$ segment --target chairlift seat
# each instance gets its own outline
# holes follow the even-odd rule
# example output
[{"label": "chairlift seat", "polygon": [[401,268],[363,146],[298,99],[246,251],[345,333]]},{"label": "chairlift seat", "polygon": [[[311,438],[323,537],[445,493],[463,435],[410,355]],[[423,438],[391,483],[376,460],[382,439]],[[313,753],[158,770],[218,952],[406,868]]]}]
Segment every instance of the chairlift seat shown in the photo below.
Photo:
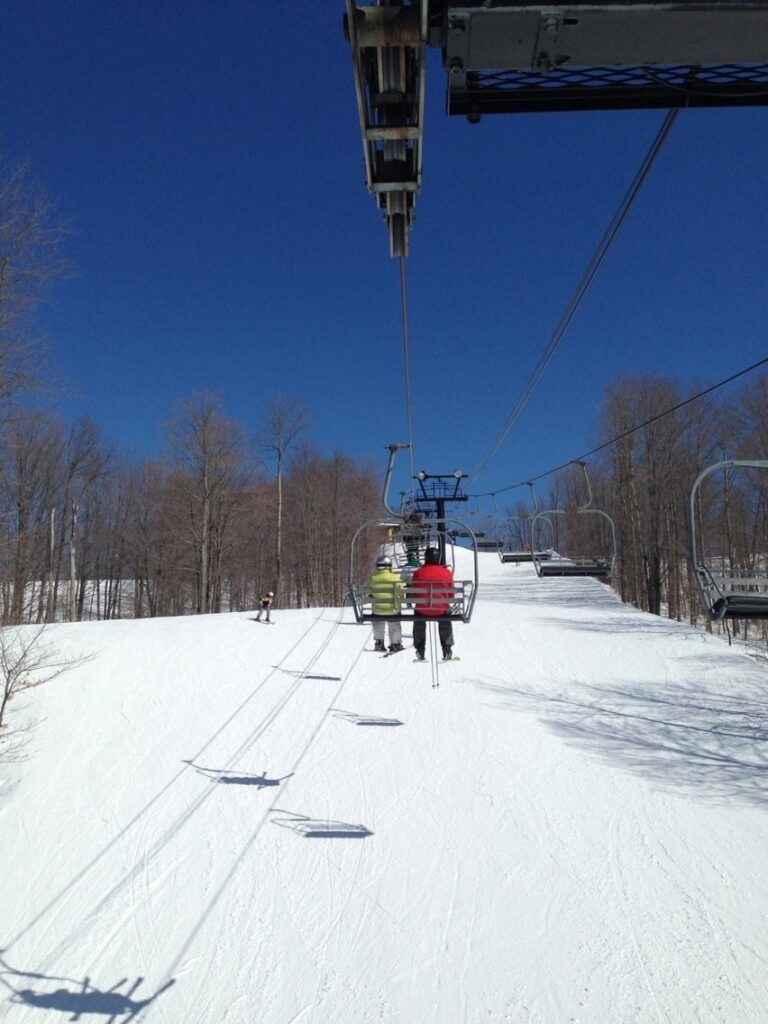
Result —
[{"label": "chairlift seat", "polygon": [[436,619],[467,622],[473,604],[474,582],[470,580],[455,581],[450,586],[441,581],[423,581],[413,584],[409,581],[391,585],[392,595],[382,595],[382,586],[377,587],[378,600],[386,602],[390,600],[393,606],[399,606],[400,610],[397,614],[387,615],[378,614],[373,611],[373,602],[366,581],[355,582],[351,585],[350,594],[357,621],[361,623],[380,620],[397,621],[413,621],[416,616],[414,606],[416,602],[441,604],[447,602],[449,606],[448,612],[434,617]]},{"label": "chairlift seat", "polygon": [[523,551],[501,550],[499,554],[502,563],[529,563],[535,560],[543,560],[551,558],[551,551]]},{"label": "chairlift seat", "polygon": [[761,619],[768,618],[768,575],[731,577],[716,575],[706,566],[698,566],[697,574],[708,617],[712,622],[738,618]]},{"label": "chairlift seat", "polygon": [[734,592],[723,596],[717,599],[709,610],[709,617],[714,620],[719,620],[735,618],[759,619],[768,617],[768,593],[738,593]]},{"label": "chairlift seat", "polygon": [[606,578],[610,577],[612,570],[612,561],[605,558],[581,558],[567,559],[560,559],[535,562],[539,577],[587,577]]}]

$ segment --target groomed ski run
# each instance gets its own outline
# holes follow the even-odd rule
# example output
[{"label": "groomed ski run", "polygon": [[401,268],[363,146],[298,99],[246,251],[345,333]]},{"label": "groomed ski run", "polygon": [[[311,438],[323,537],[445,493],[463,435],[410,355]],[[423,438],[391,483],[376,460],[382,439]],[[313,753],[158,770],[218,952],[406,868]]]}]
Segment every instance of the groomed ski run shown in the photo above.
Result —
[{"label": "groomed ski run", "polygon": [[456,629],[457,664],[439,665],[440,689],[408,658],[373,657],[369,629],[354,624],[349,610],[276,610],[271,631],[256,627],[254,613],[55,626],[47,634],[65,656],[89,659],[54,681],[26,690],[13,703],[0,773],[1,1015],[17,1024],[66,1020],[206,1024],[764,1024],[768,1012],[766,666],[705,632],[635,611],[593,579],[538,580],[529,566],[507,566],[481,555],[481,591],[472,624]]}]

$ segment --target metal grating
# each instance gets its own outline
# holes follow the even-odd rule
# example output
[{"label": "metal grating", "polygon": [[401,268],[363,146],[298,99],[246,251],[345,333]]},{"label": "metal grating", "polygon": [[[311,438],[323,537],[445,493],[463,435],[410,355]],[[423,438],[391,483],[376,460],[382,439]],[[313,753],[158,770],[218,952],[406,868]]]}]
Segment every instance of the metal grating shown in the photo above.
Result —
[{"label": "metal grating", "polygon": [[500,70],[466,73],[466,86],[450,90],[449,103],[450,113],[472,116],[488,113],[657,107],[690,107],[768,104],[768,64],[681,65],[663,65],[591,67],[554,67],[550,69]]}]

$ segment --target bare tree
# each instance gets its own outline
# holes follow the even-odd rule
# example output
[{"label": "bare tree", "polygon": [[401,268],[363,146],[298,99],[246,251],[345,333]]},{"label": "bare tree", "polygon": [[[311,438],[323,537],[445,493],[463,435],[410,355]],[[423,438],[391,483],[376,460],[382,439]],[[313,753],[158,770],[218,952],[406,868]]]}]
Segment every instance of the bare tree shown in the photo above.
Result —
[{"label": "bare tree", "polygon": [[176,419],[168,425],[167,436],[177,474],[175,478],[181,500],[179,510],[186,523],[187,536],[191,539],[197,585],[196,609],[200,613],[221,610],[221,561],[233,513],[241,500],[248,477],[242,435],[239,427],[220,413],[217,398],[209,395],[199,395],[178,405]]},{"label": "bare tree", "polygon": [[43,190],[32,178],[26,164],[11,168],[0,164],[0,400],[7,401],[30,387],[40,377],[39,348],[31,333],[34,313],[41,300],[46,282],[67,272],[67,264],[61,253],[61,243],[67,229],[53,221],[49,202]]},{"label": "bare tree", "polygon": [[53,644],[44,641],[45,625],[35,628],[29,627],[21,628],[7,627],[0,629],[0,676],[2,680],[2,691],[0,695],[0,729],[4,727],[7,707],[12,698],[25,688],[49,681],[68,669],[89,660],[85,658],[64,658]]},{"label": "bare tree", "polygon": [[269,403],[266,421],[260,443],[261,451],[275,459],[276,476],[276,525],[275,578],[272,590],[279,596],[281,583],[282,569],[283,513],[283,474],[285,458],[303,430],[308,426],[309,416],[304,407],[295,400],[272,398]]}]

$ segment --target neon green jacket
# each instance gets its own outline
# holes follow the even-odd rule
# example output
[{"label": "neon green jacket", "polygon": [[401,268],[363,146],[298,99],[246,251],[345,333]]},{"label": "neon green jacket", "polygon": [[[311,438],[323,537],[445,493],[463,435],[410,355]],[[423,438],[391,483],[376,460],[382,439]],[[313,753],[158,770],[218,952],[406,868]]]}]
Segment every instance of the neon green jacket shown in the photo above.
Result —
[{"label": "neon green jacket", "polygon": [[366,584],[368,595],[372,600],[372,612],[376,615],[392,615],[399,614],[401,610],[401,603],[404,597],[404,590],[399,576],[388,568],[382,568],[371,575]]}]

